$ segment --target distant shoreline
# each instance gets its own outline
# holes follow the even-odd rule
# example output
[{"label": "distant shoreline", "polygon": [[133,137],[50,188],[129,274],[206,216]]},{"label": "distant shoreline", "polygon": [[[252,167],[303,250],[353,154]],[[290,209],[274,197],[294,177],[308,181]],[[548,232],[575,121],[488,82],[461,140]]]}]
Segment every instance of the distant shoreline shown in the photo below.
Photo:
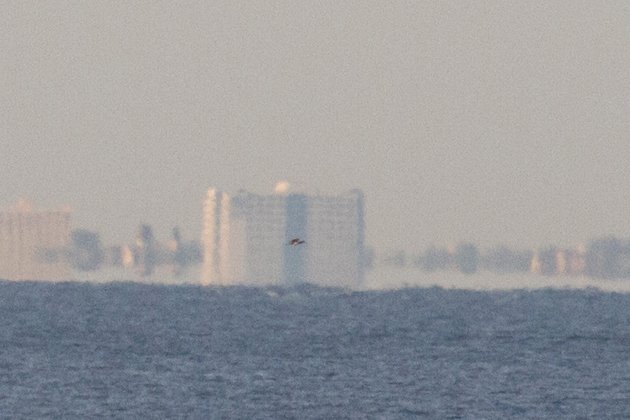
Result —
[{"label": "distant shoreline", "polygon": [[[499,291],[553,289],[587,289],[592,288],[607,292],[630,293],[630,282],[623,279],[601,279],[582,276],[547,276],[529,273],[520,273],[500,274],[484,271],[473,274],[465,274],[454,271],[427,273],[416,268],[376,267],[366,273],[365,281],[356,287],[339,287],[342,289],[352,291],[383,291],[410,288],[426,288],[437,287],[446,289],[480,291]],[[192,269],[179,276],[175,276],[168,270],[158,270],[150,276],[142,277],[126,269],[117,269],[73,273],[73,277],[65,280],[28,280],[29,282],[48,283],[69,283],[73,282],[98,284],[115,283],[132,283],[146,285],[161,285],[202,286],[200,278],[200,269]],[[292,287],[272,284],[267,285],[247,284],[233,285],[248,287]],[[20,281],[0,279],[10,283]]]}]

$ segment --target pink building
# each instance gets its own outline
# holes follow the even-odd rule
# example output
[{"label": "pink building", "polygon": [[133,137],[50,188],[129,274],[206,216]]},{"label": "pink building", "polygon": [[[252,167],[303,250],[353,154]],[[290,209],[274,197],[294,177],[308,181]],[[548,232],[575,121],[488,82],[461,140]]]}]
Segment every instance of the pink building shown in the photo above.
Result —
[{"label": "pink building", "polygon": [[12,209],[0,213],[0,279],[11,280],[66,280],[70,278],[70,268],[63,253],[68,245],[70,237],[70,212],[65,210],[59,211],[36,211],[27,201],[22,201]]}]

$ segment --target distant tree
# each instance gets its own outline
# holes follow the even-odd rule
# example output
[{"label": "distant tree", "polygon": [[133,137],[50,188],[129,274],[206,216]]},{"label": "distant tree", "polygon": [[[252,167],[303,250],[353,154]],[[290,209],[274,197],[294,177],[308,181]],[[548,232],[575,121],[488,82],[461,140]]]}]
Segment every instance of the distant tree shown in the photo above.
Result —
[{"label": "distant tree", "polygon": [[156,264],[158,261],[158,251],[153,233],[152,226],[143,223],[139,228],[136,240],[135,254],[135,258],[138,271],[142,276],[146,276],[152,274]]},{"label": "distant tree", "polygon": [[462,243],[457,246],[454,256],[454,260],[456,268],[460,271],[467,274],[471,274],[476,272],[478,268],[479,260],[479,253],[477,248],[474,244],[470,243]]},{"label": "distant tree", "polygon": [[424,270],[429,272],[439,270],[447,269],[451,264],[452,259],[450,254],[447,249],[442,248],[438,248],[434,246],[430,246],[425,252],[423,256],[419,260]]},{"label": "distant tree", "polygon": [[611,278],[620,276],[620,261],[624,248],[622,242],[617,238],[611,236],[590,241],[588,245],[586,256],[586,271],[590,276],[604,278]]},{"label": "distant tree", "polygon": [[70,265],[75,269],[81,271],[90,271],[97,270],[103,262],[103,251],[100,239],[99,234],[83,229],[71,231],[71,244],[67,253]]},{"label": "distant tree", "polygon": [[178,257],[184,266],[194,265],[202,262],[202,253],[201,244],[197,241],[189,241],[183,243]]},{"label": "distant tree", "polygon": [[[181,269],[194,264],[200,263],[202,258],[201,245],[195,241],[185,241],[182,236],[179,228],[175,227],[172,231],[172,240],[170,249],[172,253],[170,261],[175,267],[179,267]],[[162,260],[166,262],[166,259]]]},{"label": "distant tree", "polygon": [[137,237],[139,242],[143,243],[145,247],[153,245],[155,239],[154,238],[153,231],[151,226],[146,224],[141,224],[138,229],[138,233]]},{"label": "distant tree", "polygon": [[482,257],[480,262],[486,270],[500,273],[525,272],[530,269],[530,265],[533,255],[532,251],[526,250],[513,250],[504,245],[500,245],[491,249]]}]

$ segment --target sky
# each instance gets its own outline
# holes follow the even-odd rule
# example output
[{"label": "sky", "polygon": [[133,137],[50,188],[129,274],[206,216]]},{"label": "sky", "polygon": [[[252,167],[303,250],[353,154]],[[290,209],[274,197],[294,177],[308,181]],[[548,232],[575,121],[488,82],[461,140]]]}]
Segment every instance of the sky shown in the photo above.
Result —
[{"label": "sky", "polygon": [[131,242],[140,223],[152,224],[159,239],[166,240],[174,225],[189,239],[200,238],[202,202],[208,187],[270,194],[276,182],[284,179],[307,190],[335,194],[359,187],[366,195],[367,244],[378,250],[422,250],[428,246],[470,241],[486,248],[498,244],[527,247],[572,246],[602,235],[630,236],[630,3],[623,1],[351,1],[47,1],[0,1],[0,210],[26,196],[41,208],[73,208],[73,227],[98,231],[107,245]]}]

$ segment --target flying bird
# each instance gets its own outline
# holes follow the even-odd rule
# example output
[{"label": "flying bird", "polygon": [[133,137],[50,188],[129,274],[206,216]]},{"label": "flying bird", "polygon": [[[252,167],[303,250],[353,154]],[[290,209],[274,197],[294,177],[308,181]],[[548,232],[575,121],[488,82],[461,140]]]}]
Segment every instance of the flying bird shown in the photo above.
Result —
[{"label": "flying bird", "polygon": [[298,246],[298,245],[306,243],[305,242],[305,241],[298,238],[294,238],[289,241],[288,245],[294,246]]}]

